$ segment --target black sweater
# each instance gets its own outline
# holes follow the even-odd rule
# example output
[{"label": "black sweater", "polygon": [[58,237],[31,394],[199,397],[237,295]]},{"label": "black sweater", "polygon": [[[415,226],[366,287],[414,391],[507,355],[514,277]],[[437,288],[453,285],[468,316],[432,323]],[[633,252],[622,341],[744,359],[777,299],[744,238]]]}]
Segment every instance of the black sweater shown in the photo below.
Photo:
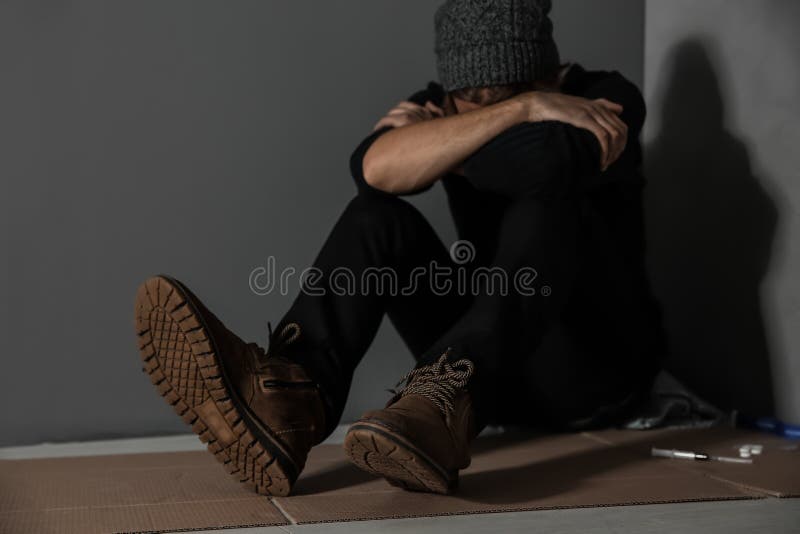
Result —
[{"label": "black sweater", "polygon": [[[491,252],[491,242],[502,211],[509,200],[521,194],[534,194],[551,197],[566,195],[590,195],[604,190],[625,191],[624,197],[637,196],[644,182],[640,170],[642,157],[639,136],[645,117],[645,105],[638,88],[617,72],[590,72],[575,64],[569,70],[561,87],[564,93],[590,98],[605,98],[624,106],[621,118],[629,128],[627,147],[619,159],[604,172],[600,172],[600,147],[594,133],[557,121],[525,123],[510,128],[485,144],[464,161],[462,168],[464,176],[448,174],[442,178],[459,238],[472,240],[481,250]],[[354,151],[350,160],[351,173],[358,188],[377,192],[364,179],[362,166],[364,155],[375,140],[392,127],[385,127],[372,133]],[[422,105],[429,100],[441,106],[445,93],[439,84],[430,81],[427,88],[412,95],[409,100]]]},{"label": "black sweater", "polygon": [[[628,143],[622,155],[604,172],[600,171],[600,145],[592,132],[564,123],[553,121],[523,123],[508,129],[485,144],[465,160],[462,166],[463,176],[448,174],[442,178],[459,238],[475,243],[479,262],[488,263],[494,252],[496,233],[505,207],[512,199],[521,195],[539,195],[544,198],[575,197],[582,203],[587,221],[596,220],[596,227],[604,233],[603,240],[615,249],[609,256],[615,258],[614,270],[620,278],[609,282],[621,288],[618,295],[632,306],[632,320],[649,333],[660,337],[660,313],[651,293],[645,272],[642,200],[643,176],[641,172],[642,152],[639,137],[646,114],[644,101],[637,87],[617,72],[588,71],[576,64],[568,70],[561,92],[592,99],[603,98],[623,105],[621,117],[628,127]],[[351,173],[359,188],[386,195],[371,187],[364,179],[362,164],[365,153],[374,141],[392,127],[385,127],[372,133],[356,149],[350,159]],[[408,100],[421,104],[429,100],[441,107],[445,92],[439,84],[430,81],[426,89],[413,94]]]}]

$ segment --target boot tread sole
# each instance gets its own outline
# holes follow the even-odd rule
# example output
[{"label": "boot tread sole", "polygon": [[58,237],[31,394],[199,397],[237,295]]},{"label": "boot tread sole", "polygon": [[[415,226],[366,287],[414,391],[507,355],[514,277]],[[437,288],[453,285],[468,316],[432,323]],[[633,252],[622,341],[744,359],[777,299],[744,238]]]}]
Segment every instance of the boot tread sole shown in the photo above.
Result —
[{"label": "boot tread sole", "polygon": [[346,435],[344,442],[345,453],[356,466],[367,472],[385,478],[390,484],[407,490],[445,494],[453,493],[458,484],[458,472],[449,472],[434,461],[426,454],[415,446],[399,432],[375,421],[362,420],[353,424]]},{"label": "boot tread sole", "polygon": [[230,475],[261,495],[284,496],[288,494],[296,476],[286,465],[287,461],[277,444],[270,443],[268,437],[247,424],[248,417],[241,408],[233,392],[228,389],[214,343],[201,317],[178,282],[164,276],[156,276],[149,279],[140,286],[135,303],[135,323],[143,369],[164,399],[201,440]]}]

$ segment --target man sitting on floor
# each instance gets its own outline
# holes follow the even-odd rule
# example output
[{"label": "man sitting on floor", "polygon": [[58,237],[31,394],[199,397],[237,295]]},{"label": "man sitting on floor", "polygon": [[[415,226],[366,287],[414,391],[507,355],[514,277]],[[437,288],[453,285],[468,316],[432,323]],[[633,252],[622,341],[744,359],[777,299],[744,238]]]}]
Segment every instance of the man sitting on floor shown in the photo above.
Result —
[{"label": "man sitting on floor", "polygon": [[[301,292],[270,338],[268,351],[243,341],[225,327],[181,282],[162,276],[145,281],[136,297],[136,326],[145,367],[158,389],[232,474],[262,494],[287,495],[301,472],[310,448],[328,436],[340,420],[355,369],[370,345],[385,314],[389,317],[418,363],[383,409],[369,412],[350,427],[344,450],[355,464],[405,489],[449,493],[470,461],[469,443],[487,423],[535,425],[561,429],[583,429],[616,423],[642,401],[658,369],[664,345],[660,317],[645,274],[640,133],[646,113],[639,90],[617,72],[588,71],[577,64],[562,64],[552,36],[549,0],[448,0],[435,14],[438,80],[389,111],[351,156],[351,170],[359,192],[343,211],[313,265],[322,276]],[[400,196],[425,191],[437,182],[443,183],[459,236],[476,251],[470,272],[528,273],[540,284],[535,291],[498,291],[484,275],[470,292],[453,290],[466,266],[451,256],[426,219]],[[338,291],[335,275],[343,269],[358,278],[373,269],[389,269],[401,282],[419,280],[420,269],[441,266],[449,292],[423,282],[410,292]]]}]

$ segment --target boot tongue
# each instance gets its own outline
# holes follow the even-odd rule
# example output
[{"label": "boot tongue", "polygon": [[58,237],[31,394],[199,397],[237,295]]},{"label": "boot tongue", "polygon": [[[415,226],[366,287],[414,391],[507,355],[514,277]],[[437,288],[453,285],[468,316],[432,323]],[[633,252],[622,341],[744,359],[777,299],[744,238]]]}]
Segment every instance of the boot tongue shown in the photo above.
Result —
[{"label": "boot tongue", "polygon": [[270,322],[268,322],[268,327],[269,337],[267,354],[281,354],[287,346],[294,342],[300,337],[301,329],[298,323],[288,323],[279,331],[273,332],[272,326]]},{"label": "boot tongue", "polygon": [[274,332],[270,321],[268,324],[268,346],[267,350],[254,343],[248,344],[256,369],[260,371],[268,367],[275,367],[290,363],[283,355],[285,351],[286,347],[298,339],[301,331],[299,324],[295,323],[288,323],[279,331]]},{"label": "boot tongue", "polygon": [[447,360],[451,351],[448,350],[433,364],[418,368],[413,370],[400,381],[398,385],[405,381],[406,383],[402,390],[396,393],[390,404],[407,395],[418,395],[432,402],[441,412],[445,419],[455,410],[454,401],[457,394],[465,388],[474,370],[474,366],[470,360],[462,359],[451,363]]}]

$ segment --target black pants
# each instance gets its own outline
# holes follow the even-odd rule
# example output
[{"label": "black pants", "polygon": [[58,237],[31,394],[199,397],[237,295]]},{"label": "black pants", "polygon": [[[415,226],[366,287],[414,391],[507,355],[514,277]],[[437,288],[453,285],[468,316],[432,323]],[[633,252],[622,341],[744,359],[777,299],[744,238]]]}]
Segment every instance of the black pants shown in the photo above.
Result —
[{"label": "black pants", "polygon": [[[627,342],[615,319],[615,287],[605,282],[607,263],[601,257],[609,252],[588,238],[579,200],[544,201],[533,198],[519,198],[505,210],[489,266],[457,263],[421,213],[406,201],[392,196],[361,193],[348,204],[314,263],[319,279],[310,280],[280,324],[297,321],[304,331],[299,341],[291,345],[291,356],[301,363],[323,391],[329,405],[329,430],[339,422],[355,370],[372,341],[386,313],[420,365],[434,361],[449,347],[454,359],[465,357],[473,361],[476,370],[468,386],[480,425],[488,423],[518,423],[576,428],[611,422],[636,403],[654,375],[652,359]],[[514,276],[525,277],[524,290],[516,290]]]}]

